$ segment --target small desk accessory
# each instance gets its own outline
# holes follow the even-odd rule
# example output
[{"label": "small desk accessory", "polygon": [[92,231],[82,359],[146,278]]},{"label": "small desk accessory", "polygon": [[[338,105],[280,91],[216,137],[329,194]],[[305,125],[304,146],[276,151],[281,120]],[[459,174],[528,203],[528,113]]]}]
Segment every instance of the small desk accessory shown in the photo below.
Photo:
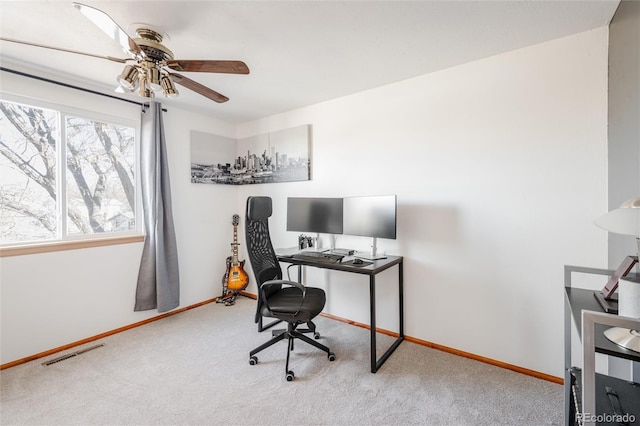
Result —
[{"label": "small desk accessory", "polygon": [[618,298],[615,292],[618,287],[620,278],[625,277],[633,268],[638,261],[638,257],[632,256],[627,256],[611,277],[605,286],[601,291],[594,291],[594,295],[606,313],[617,314],[618,312]]}]

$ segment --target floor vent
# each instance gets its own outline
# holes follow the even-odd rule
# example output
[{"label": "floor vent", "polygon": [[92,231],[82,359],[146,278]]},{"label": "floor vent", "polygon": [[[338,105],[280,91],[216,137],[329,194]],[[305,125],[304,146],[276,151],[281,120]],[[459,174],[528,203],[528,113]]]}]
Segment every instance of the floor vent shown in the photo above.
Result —
[{"label": "floor vent", "polygon": [[101,344],[83,349],[72,353],[66,354],[42,363],[43,366],[48,366],[68,359],[74,357],[78,356],[90,351],[98,348],[104,346],[104,344]]}]

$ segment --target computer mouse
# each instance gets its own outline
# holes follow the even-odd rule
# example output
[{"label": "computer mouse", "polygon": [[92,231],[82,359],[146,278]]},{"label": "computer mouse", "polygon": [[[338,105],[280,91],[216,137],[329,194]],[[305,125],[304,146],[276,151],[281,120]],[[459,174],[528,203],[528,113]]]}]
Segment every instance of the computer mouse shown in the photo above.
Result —
[{"label": "computer mouse", "polygon": [[358,264],[362,264],[364,263],[362,259],[358,258],[354,258],[353,262],[352,263],[356,265]]}]

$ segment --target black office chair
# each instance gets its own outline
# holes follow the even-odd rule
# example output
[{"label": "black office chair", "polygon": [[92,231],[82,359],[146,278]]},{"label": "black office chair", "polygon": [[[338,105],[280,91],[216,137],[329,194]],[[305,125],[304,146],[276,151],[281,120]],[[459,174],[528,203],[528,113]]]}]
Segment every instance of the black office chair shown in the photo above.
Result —
[{"label": "black office chair", "polygon": [[255,355],[264,349],[282,340],[287,339],[287,354],[285,372],[287,381],[293,381],[295,372],[289,370],[290,353],[293,349],[295,339],[299,339],[326,352],[330,361],[335,361],[335,354],[331,352],[329,348],[304,335],[297,327],[306,323],[315,335],[315,326],[311,320],[321,313],[327,299],[323,289],[307,287],[295,281],[283,280],[281,268],[271,242],[268,225],[268,219],[272,214],[272,198],[259,196],[247,198],[245,227],[246,245],[250,262],[252,267],[258,288],[258,296],[255,322],[258,323],[262,317],[269,317],[287,322],[287,329],[275,334],[270,340],[251,351],[249,363],[254,366],[259,361]]}]

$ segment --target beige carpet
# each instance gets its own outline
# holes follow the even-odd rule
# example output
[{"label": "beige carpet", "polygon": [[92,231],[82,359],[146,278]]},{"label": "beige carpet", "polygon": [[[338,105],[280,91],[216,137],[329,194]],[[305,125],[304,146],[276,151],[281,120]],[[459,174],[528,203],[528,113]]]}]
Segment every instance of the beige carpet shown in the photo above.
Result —
[{"label": "beige carpet", "polygon": [[248,364],[248,351],[270,338],[270,332],[258,333],[253,318],[255,300],[240,298],[235,306],[209,304],[84,346],[105,345],[99,348],[45,367],[42,362],[62,354],[1,371],[0,424],[7,425],[319,425],[531,425],[562,424],[563,402],[562,386],[408,342],[403,343],[375,375],[369,372],[369,331],[327,318],[318,318],[316,322],[324,343],[330,346],[338,360],[329,362],[325,353],[298,341],[290,364],[296,375],[294,382],[286,382],[284,372],[286,344],[280,343],[258,354],[259,363],[253,367]]}]

